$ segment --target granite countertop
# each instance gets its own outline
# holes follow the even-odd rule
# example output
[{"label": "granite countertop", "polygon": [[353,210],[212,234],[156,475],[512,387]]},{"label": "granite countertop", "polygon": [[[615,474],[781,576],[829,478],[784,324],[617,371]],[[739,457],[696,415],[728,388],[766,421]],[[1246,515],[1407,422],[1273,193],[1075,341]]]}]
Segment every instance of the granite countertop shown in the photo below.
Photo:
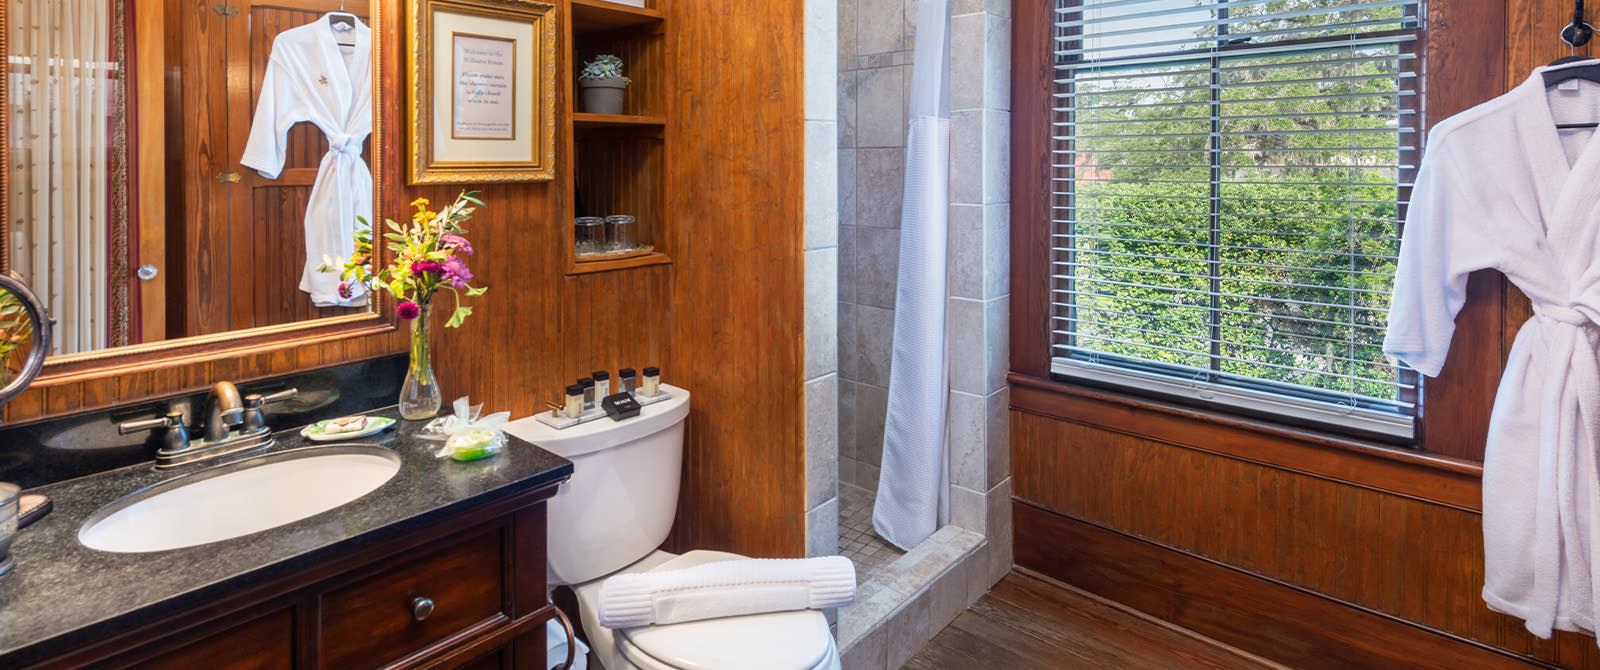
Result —
[{"label": "granite countertop", "polygon": [[[12,548],[16,568],[0,578],[0,667],[16,667],[97,640],[136,624],[191,609],[235,590],[290,574],[352,549],[394,537],[431,520],[565,480],[573,473],[571,462],[511,436],[503,453],[481,461],[460,463],[433,455],[438,444],[413,437],[425,423],[401,421],[396,428],[374,437],[340,443],[377,445],[393,450],[402,460],[398,473],[378,489],[344,506],[269,530],[206,545],[148,553],[110,553],[86,548],[77,541],[78,528],[100,507],[149,486],[216,465],[206,464],[158,472],[146,463],[29,490],[51,496],[55,510],[18,534]],[[230,462],[312,445],[295,431],[281,431],[276,447],[223,461]],[[369,414],[395,416],[393,409]]]}]

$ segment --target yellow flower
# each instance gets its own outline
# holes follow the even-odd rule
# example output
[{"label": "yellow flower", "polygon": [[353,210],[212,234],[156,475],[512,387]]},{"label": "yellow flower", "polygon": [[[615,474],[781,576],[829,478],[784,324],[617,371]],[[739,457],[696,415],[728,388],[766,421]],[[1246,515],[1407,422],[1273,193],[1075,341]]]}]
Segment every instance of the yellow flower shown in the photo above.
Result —
[{"label": "yellow flower", "polygon": [[425,197],[420,197],[410,202],[411,206],[420,208],[421,209],[425,209],[430,204],[430,200]]}]

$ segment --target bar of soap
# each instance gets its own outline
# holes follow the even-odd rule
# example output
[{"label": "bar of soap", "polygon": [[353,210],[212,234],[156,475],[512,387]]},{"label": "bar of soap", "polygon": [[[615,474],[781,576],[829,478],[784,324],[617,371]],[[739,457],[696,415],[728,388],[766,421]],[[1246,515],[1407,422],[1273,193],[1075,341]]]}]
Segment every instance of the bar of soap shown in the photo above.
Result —
[{"label": "bar of soap", "polygon": [[368,424],[368,417],[364,416],[350,416],[330,420],[325,423],[322,432],[327,435],[339,434],[357,432],[364,430]]},{"label": "bar of soap", "polygon": [[500,452],[501,446],[500,436],[497,432],[480,428],[472,428],[452,435],[446,442],[446,448],[453,460],[460,461],[472,461],[490,457]]}]

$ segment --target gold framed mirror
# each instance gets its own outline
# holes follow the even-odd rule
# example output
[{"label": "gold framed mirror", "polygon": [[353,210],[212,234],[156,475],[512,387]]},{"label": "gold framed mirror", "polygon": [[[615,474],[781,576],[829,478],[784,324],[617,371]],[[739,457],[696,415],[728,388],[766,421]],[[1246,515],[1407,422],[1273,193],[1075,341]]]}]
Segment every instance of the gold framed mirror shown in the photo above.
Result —
[{"label": "gold framed mirror", "polygon": [[[93,374],[108,368],[270,351],[310,341],[392,331],[396,322],[384,299],[338,277],[337,262],[353,252],[356,229],[382,217],[386,161],[377,139],[383,136],[381,64],[386,57],[384,12],[393,0],[112,0],[12,0],[0,9],[0,53],[8,61],[8,85],[0,90],[3,176],[0,180],[0,271],[15,272],[38,294],[57,327],[40,381]],[[7,9],[29,20],[7,20]]]}]

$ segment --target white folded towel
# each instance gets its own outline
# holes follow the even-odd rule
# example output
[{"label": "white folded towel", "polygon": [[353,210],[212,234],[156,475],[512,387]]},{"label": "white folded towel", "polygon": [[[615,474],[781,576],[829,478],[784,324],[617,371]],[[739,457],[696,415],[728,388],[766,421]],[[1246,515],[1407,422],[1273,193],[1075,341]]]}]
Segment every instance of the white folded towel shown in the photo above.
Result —
[{"label": "white folded towel", "polygon": [[841,555],[807,559],[746,559],[714,562],[677,570],[625,574],[609,578],[602,584],[598,615],[601,626],[614,629],[794,610],[836,608],[853,603],[856,583],[853,563]]}]

